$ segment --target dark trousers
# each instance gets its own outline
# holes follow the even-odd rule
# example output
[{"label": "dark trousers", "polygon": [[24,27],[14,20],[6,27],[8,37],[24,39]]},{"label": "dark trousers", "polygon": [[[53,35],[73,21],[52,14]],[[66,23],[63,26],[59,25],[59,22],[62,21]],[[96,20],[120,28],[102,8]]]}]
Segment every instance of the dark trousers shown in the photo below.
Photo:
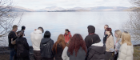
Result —
[{"label": "dark trousers", "polygon": [[41,55],[40,51],[34,51],[34,55],[33,53],[34,57],[34,59],[37,60],[41,60]]},{"label": "dark trousers", "polygon": [[15,56],[16,52],[14,48],[10,48],[10,60],[14,60],[12,59],[16,60],[16,58],[15,57],[17,56]]},{"label": "dark trousers", "polygon": [[42,58],[42,60],[53,60],[53,58]]},{"label": "dark trousers", "polygon": [[105,60],[114,60],[113,55],[112,54],[114,53],[110,52],[106,52],[105,55]]},{"label": "dark trousers", "polygon": [[114,55],[114,60],[117,60],[118,58],[118,53]]}]

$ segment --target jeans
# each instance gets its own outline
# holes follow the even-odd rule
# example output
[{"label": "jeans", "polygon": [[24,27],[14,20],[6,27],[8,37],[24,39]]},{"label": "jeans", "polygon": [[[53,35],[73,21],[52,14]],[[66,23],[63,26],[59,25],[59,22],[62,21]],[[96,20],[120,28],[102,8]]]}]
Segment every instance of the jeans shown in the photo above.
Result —
[{"label": "jeans", "polygon": [[15,56],[16,52],[14,48],[10,48],[10,60],[13,60],[14,56]]}]

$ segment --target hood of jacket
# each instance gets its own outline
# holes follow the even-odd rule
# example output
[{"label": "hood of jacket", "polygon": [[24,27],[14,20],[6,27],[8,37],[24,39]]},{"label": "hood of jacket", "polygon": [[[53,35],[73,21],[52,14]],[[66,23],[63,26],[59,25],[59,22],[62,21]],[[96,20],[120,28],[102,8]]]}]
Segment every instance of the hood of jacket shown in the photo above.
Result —
[{"label": "hood of jacket", "polygon": [[42,31],[37,29],[37,30],[32,33],[36,34],[42,34]]},{"label": "hood of jacket", "polygon": [[89,34],[94,33],[95,33],[95,27],[91,25],[89,26],[88,27],[88,32]]},{"label": "hood of jacket", "polygon": [[103,47],[103,43],[101,42],[96,43],[92,44],[92,46]]},{"label": "hood of jacket", "polygon": [[46,31],[44,35],[44,38],[50,38],[51,37],[51,33],[48,31]]},{"label": "hood of jacket", "polygon": [[102,42],[98,42],[100,43],[95,43],[91,45],[91,49],[92,49],[99,53],[105,53],[105,47]]},{"label": "hood of jacket", "polygon": [[51,40],[50,38],[43,38],[41,42],[43,44],[45,44]]},{"label": "hood of jacket", "polygon": [[36,31],[35,29],[35,31],[31,33],[31,39],[33,40],[37,40],[40,39],[38,40],[42,39],[42,31],[37,29]]}]

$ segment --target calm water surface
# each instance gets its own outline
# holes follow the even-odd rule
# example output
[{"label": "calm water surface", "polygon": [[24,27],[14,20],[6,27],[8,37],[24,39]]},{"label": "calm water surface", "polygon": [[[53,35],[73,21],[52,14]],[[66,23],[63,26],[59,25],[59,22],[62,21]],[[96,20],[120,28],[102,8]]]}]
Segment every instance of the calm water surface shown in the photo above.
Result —
[{"label": "calm water surface", "polygon": [[[49,30],[51,33],[51,38],[55,41],[56,41],[59,34],[64,34],[65,30],[65,29],[69,29],[70,30],[72,35],[76,33],[80,33],[82,36],[84,40],[85,38],[88,34],[87,26],[90,25],[91,25],[95,26],[96,30],[96,34],[98,34],[99,35],[101,40],[103,39],[104,31],[104,25],[107,24],[113,29],[113,33],[115,29],[121,29],[122,31],[122,25],[130,19],[129,16],[130,18],[130,12],[25,12],[24,14],[23,12],[22,20],[20,24],[20,27],[23,25],[25,25],[27,27],[25,32],[26,36],[25,37],[27,38],[29,45],[32,45],[30,38],[30,33],[40,26],[42,26],[46,32],[46,30]],[[17,22],[20,18],[19,16],[14,23],[15,25]],[[19,27],[19,31],[20,29]]]}]

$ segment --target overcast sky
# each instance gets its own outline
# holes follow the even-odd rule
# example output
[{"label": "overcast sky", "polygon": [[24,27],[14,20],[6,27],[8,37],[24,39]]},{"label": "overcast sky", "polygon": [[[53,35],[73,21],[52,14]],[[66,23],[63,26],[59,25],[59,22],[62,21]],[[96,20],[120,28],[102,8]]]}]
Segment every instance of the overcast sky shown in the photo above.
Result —
[{"label": "overcast sky", "polygon": [[14,6],[19,6],[32,9],[41,9],[47,7],[59,7],[66,8],[81,7],[90,7],[105,6],[115,6],[113,7],[117,6],[126,7],[130,7],[133,5],[128,1],[130,0],[14,0]]}]

